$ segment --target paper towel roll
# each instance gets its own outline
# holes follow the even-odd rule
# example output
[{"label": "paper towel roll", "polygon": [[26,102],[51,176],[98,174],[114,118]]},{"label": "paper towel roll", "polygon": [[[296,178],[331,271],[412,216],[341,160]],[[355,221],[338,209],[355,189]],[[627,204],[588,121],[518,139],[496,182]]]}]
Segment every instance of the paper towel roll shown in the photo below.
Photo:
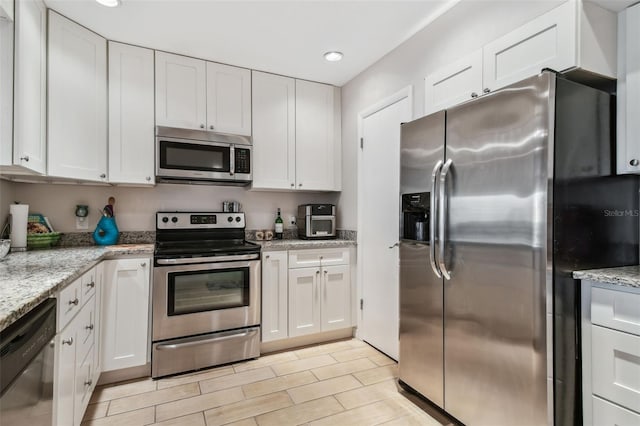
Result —
[{"label": "paper towel roll", "polygon": [[25,204],[14,204],[10,205],[11,225],[11,232],[10,236],[11,242],[11,250],[25,250],[27,246],[27,226],[29,206]]}]

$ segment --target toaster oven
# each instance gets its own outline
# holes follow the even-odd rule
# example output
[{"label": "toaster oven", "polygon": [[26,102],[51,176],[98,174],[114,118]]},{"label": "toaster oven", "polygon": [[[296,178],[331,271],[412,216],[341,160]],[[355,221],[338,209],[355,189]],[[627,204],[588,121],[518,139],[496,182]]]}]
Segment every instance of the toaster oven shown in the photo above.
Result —
[{"label": "toaster oven", "polygon": [[335,205],[329,204],[307,204],[298,206],[297,220],[298,234],[299,238],[306,239],[330,239],[336,237],[336,210]]}]

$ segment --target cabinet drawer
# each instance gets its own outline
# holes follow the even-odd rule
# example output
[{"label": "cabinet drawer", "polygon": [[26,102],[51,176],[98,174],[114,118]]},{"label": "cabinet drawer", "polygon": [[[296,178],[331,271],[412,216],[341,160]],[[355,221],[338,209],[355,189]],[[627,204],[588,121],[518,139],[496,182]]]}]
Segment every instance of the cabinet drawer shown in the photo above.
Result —
[{"label": "cabinet drawer", "polygon": [[326,249],[316,250],[312,249],[308,250],[297,250],[289,251],[289,269],[337,265],[349,264],[350,260],[348,248],[338,248],[334,249]]},{"label": "cabinet drawer", "polygon": [[640,415],[594,396],[592,397],[593,405],[593,426],[636,426],[640,424]]},{"label": "cabinet drawer", "polygon": [[76,319],[74,319],[73,324],[76,328],[76,335],[78,340],[77,355],[80,359],[84,359],[90,348],[94,345],[95,337],[95,298],[91,298],[85,305]]},{"label": "cabinet drawer", "polygon": [[83,275],[81,279],[82,297],[82,303],[84,304],[90,298],[95,294],[96,284],[96,268],[92,268],[92,269]]},{"label": "cabinet drawer", "polygon": [[592,381],[593,393],[629,409],[640,412],[640,368],[640,337],[598,326],[592,326]]},{"label": "cabinet drawer", "polygon": [[93,382],[92,378],[93,368],[93,351],[91,351],[83,358],[76,358],[79,359],[83,359],[82,363],[76,368],[75,375],[74,409],[74,425],[80,425],[86,408],[93,389]]},{"label": "cabinet drawer", "polygon": [[60,292],[58,298],[58,313],[57,330],[58,332],[64,328],[80,309],[81,305],[80,301],[81,297],[81,279],[78,279],[61,291]]},{"label": "cabinet drawer", "polygon": [[591,317],[592,323],[622,331],[635,334],[640,336],[640,294],[602,288],[596,287],[591,287],[591,294],[592,299],[591,306]]}]

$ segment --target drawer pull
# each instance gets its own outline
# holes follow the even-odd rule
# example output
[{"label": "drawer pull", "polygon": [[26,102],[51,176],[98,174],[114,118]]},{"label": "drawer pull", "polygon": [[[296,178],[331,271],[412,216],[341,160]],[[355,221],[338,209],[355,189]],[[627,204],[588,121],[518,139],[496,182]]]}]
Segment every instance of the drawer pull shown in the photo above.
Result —
[{"label": "drawer pull", "polygon": [[94,288],[95,287],[95,283],[93,282],[89,282],[91,283],[87,283],[86,286],[90,288]]},{"label": "drawer pull", "polygon": [[91,386],[93,382],[92,382],[91,378],[90,380],[84,382],[85,386]]},{"label": "drawer pull", "polygon": [[94,325],[92,324],[89,325],[84,328],[88,330],[92,330],[94,329]]},{"label": "drawer pull", "polygon": [[70,305],[76,305],[76,307],[79,303],[79,299],[77,297],[73,300],[71,300],[67,303]]},{"label": "drawer pull", "polygon": [[144,268],[145,266],[146,268],[146,262],[144,262],[139,265]]},{"label": "drawer pull", "polygon": [[62,342],[63,345],[66,344],[70,346],[73,344],[73,337],[72,337],[68,339],[63,339]]}]

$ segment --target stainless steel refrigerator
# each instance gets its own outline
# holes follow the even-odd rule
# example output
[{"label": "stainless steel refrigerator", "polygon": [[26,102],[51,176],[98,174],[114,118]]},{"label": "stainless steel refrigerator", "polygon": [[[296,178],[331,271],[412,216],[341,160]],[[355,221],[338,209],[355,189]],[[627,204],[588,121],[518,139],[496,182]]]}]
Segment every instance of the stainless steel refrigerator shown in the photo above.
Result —
[{"label": "stainless steel refrigerator", "polygon": [[402,384],[416,391],[466,425],[581,425],[579,326],[579,284],[570,277],[573,270],[638,263],[638,217],[609,215],[607,211],[634,211],[639,208],[637,176],[614,176],[614,98],[607,93],[563,79],[548,70],[538,75],[472,101],[401,125],[400,297],[400,335],[399,378]]}]

